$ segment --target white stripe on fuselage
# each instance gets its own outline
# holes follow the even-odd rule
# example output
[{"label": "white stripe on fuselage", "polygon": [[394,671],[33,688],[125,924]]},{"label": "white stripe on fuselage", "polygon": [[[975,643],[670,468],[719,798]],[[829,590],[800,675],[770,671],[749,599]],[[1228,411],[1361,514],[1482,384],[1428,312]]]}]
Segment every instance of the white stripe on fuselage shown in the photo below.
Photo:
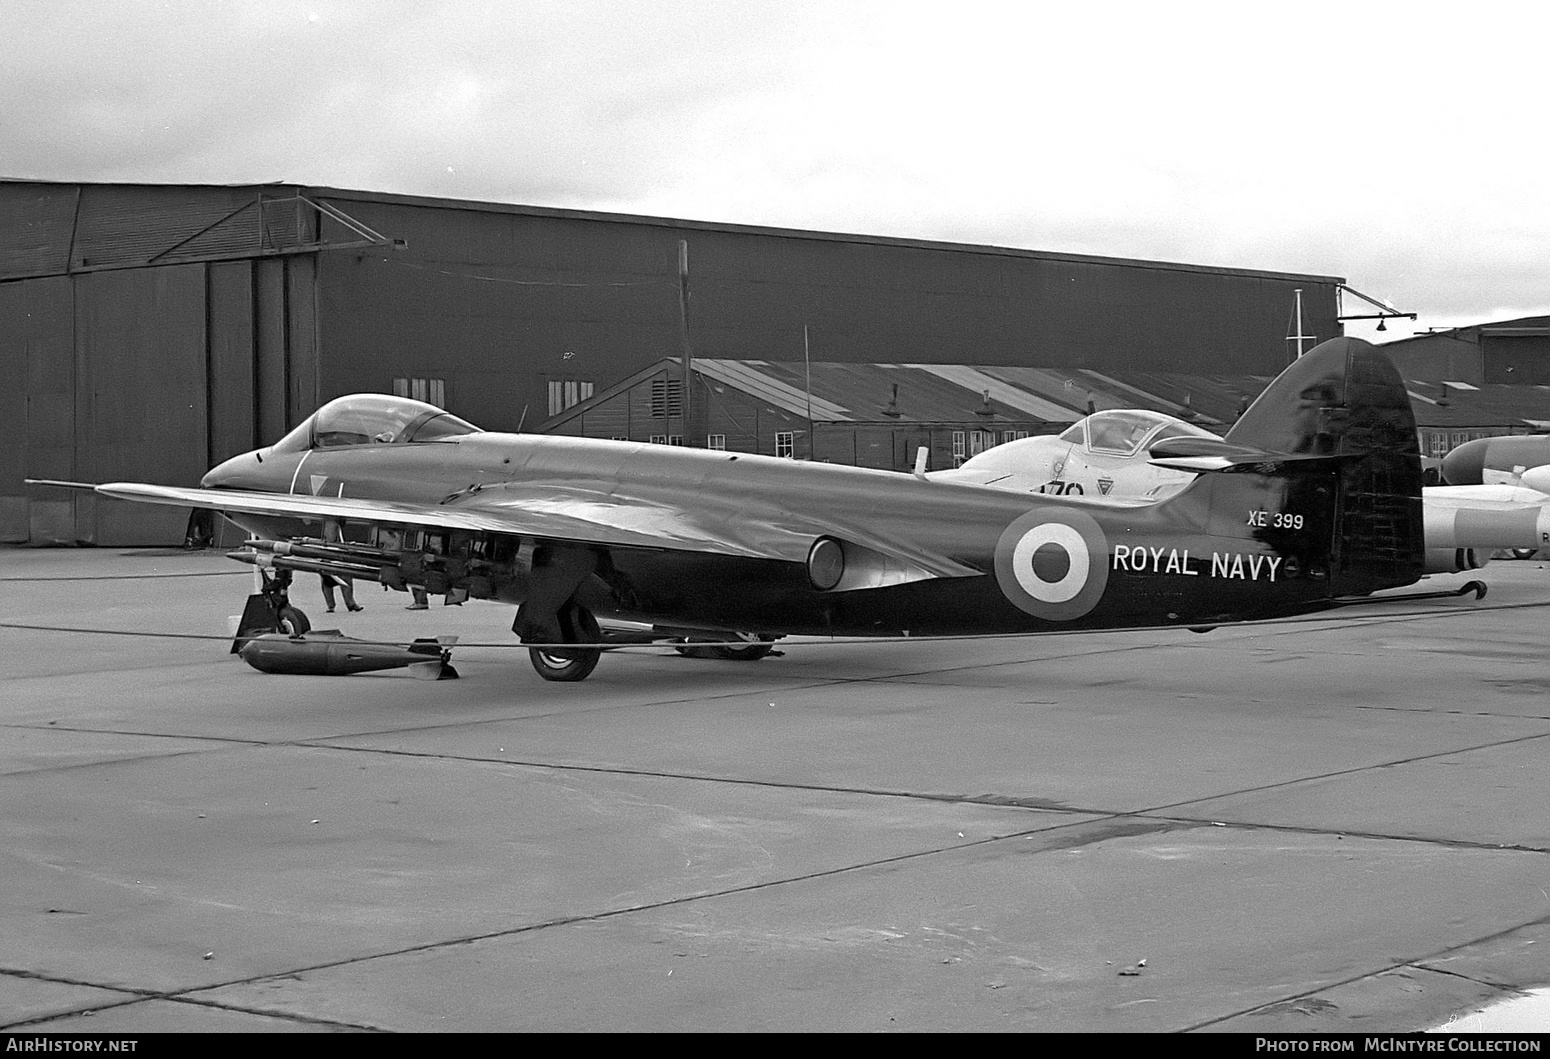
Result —
[{"label": "white stripe on fuselage", "polygon": [[296,494],[296,484],[301,472],[303,466],[311,454],[311,450],[307,450],[303,455],[296,468],[293,474],[289,488],[289,493]]}]

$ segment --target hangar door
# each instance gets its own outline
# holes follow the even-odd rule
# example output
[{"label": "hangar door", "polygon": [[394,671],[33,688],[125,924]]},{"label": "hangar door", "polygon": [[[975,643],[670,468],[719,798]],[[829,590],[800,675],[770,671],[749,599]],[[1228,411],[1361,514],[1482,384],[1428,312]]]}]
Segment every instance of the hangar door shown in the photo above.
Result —
[{"label": "hangar door", "polygon": [[[140,481],[173,484],[195,484],[207,468],[207,409],[204,265],[190,264],[92,273],[76,277],[75,477],[90,482]],[[75,513],[75,539],[105,545],[182,542],[188,514],[180,509],[120,502],[81,493]]]},{"label": "hangar door", "polygon": [[180,545],[186,536],[186,510],[116,501],[85,493],[24,487],[27,477],[92,482],[137,481],[194,486],[212,464],[277,439],[316,406],[315,261],[308,255],[260,260],[180,264],[113,270],[0,283],[0,369],[13,386],[0,390],[0,410],[16,428],[15,444],[0,446],[0,539],[35,543],[82,543],[109,546]]},{"label": "hangar door", "polygon": [[1550,385],[1550,328],[1510,328],[1482,329],[1481,342],[1484,381],[1488,383],[1505,383],[1521,385]]}]

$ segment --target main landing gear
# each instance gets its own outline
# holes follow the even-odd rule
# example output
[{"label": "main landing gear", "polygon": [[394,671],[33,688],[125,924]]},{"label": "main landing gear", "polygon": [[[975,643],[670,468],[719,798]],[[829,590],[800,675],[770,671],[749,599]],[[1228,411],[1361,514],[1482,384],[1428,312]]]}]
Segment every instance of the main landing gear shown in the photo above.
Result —
[{"label": "main landing gear", "polygon": [[651,626],[620,627],[613,624],[605,631],[591,611],[572,599],[559,608],[551,625],[533,617],[530,603],[520,606],[512,628],[524,642],[543,645],[528,647],[533,668],[545,681],[574,682],[586,679],[595,669],[604,650],[625,646],[670,643],[679,654],[689,657],[752,662],[773,653],[775,636]]},{"label": "main landing gear", "polygon": [[531,662],[536,672],[545,680],[560,682],[574,682],[584,680],[596,668],[602,652],[600,645],[603,639],[600,627],[594,615],[584,607],[572,601],[565,604],[557,614],[560,634],[559,642],[568,645],[577,643],[577,647],[533,647],[529,649]]},{"label": "main landing gear", "polygon": [[[722,643],[700,644],[691,638],[680,644],[675,645],[675,651],[686,657],[708,658],[735,661],[756,661],[769,655],[773,649],[773,637],[743,633],[728,633],[716,636]],[[729,641],[740,641],[747,646],[734,646]]]}]

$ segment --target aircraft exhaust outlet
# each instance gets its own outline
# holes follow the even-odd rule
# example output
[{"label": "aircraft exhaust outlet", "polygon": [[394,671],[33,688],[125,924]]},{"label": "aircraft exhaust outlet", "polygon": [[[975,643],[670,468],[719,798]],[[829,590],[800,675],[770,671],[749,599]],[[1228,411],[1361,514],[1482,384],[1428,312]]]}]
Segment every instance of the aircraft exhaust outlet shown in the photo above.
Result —
[{"label": "aircraft exhaust outlet", "polygon": [[815,541],[809,553],[807,565],[810,579],[814,587],[823,592],[832,589],[839,583],[845,572],[845,561],[844,550],[840,543],[832,538],[825,537]]}]

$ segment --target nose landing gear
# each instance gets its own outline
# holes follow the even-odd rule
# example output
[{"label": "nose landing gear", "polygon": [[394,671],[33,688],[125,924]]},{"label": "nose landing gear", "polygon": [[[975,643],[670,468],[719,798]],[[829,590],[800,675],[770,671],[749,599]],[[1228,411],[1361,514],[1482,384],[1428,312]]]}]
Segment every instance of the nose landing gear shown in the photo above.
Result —
[{"label": "nose landing gear", "polygon": [[311,630],[311,622],[304,612],[290,603],[287,593],[292,581],[292,572],[286,568],[272,572],[261,570],[263,584],[260,592],[249,595],[230,652],[237,654],[248,640],[259,635],[278,632],[293,636],[303,635]]}]

